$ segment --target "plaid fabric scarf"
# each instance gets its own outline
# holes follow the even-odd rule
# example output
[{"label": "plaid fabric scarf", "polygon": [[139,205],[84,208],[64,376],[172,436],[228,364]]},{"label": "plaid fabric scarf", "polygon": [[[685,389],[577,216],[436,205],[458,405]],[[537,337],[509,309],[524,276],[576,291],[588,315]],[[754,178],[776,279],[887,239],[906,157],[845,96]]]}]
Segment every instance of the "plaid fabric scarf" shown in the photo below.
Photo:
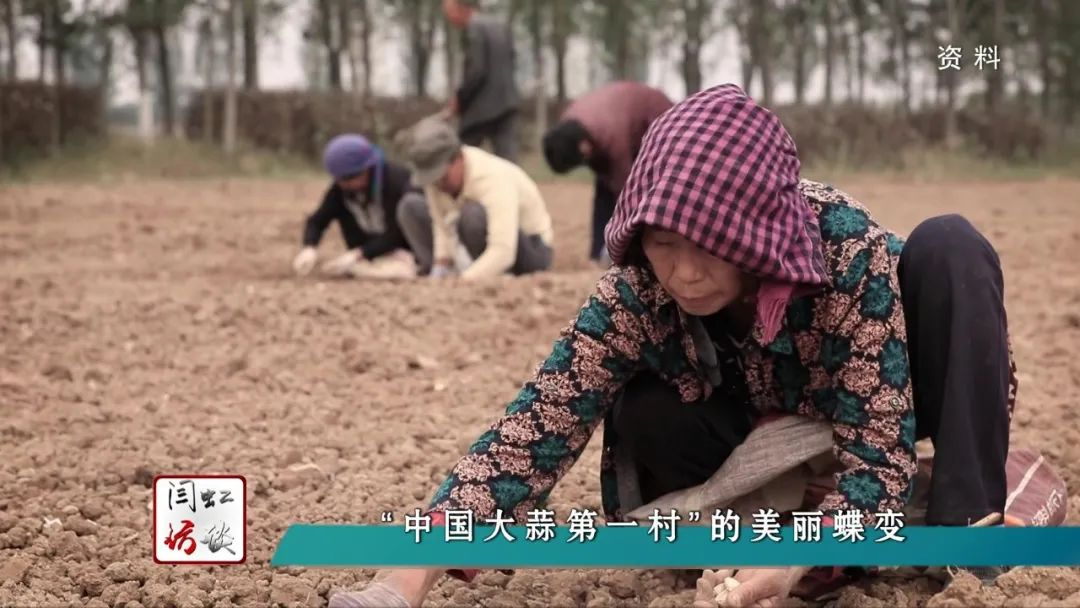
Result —
[{"label": "plaid fabric scarf", "polygon": [[679,103],[651,125],[606,231],[607,248],[614,264],[624,264],[641,227],[648,226],[677,233],[717,258],[723,259],[761,280],[757,298],[757,318],[766,344],[775,338],[789,300],[795,295],[829,284],[821,250],[818,222],[798,190],[800,165],[794,143],[777,117],[750,99],[738,86],[727,84],[704,90]]}]

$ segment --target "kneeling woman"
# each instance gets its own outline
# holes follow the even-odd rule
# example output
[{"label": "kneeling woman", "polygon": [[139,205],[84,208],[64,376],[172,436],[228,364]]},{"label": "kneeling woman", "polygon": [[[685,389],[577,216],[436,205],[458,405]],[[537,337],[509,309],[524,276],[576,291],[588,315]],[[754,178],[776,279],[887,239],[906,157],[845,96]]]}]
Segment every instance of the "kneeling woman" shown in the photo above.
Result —
[{"label": "kneeling woman", "polygon": [[400,204],[409,204],[411,200],[424,203],[423,193],[411,184],[411,173],[406,167],[387,161],[380,149],[359,134],[342,134],[333,138],[324,149],[324,166],[333,180],[324,195],[321,204],[307,219],[303,233],[303,247],[294,259],[293,266],[298,275],[306,275],[312,271],[318,259],[317,248],[326,230],[334,220],[339,224],[347,251],[324,264],[322,271],[333,276],[414,277],[416,273],[414,257],[397,221],[397,211]]},{"label": "kneeling woman", "polygon": [[[1005,466],[1015,386],[998,257],[989,243],[963,217],[949,216],[926,220],[904,241],[884,228],[853,197],[824,184],[801,180],[794,143],[776,117],[729,84],[695,94],[661,117],[650,130],[605,235],[614,263],[542,365],[499,419],[457,464],[430,503],[435,522],[446,509],[471,509],[484,518],[500,509],[522,522],[530,509],[542,508],[555,483],[569,470],[602,420],[605,424],[601,482],[604,513],[612,520],[666,493],[707,481],[760,417],[773,412],[807,416],[831,423],[841,472],[819,508],[828,516],[851,508],[872,514],[904,508],[916,470],[915,440],[929,436],[937,448],[926,523],[962,527],[1005,508]],[[330,606],[418,605],[443,571],[400,570],[360,592],[334,595]],[[806,572],[803,568],[749,569],[739,571],[740,589],[727,600],[737,606],[782,601]],[[630,492],[614,467],[614,453],[629,454],[639,481]],[[469,579],[473,572],[450,572]]]}]

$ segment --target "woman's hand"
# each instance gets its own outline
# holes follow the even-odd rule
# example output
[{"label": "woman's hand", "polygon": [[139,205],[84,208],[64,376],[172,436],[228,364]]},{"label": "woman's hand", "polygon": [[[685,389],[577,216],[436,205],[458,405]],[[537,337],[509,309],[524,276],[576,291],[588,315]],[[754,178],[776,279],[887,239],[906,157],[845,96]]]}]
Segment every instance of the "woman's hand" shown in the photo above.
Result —
[{"label": "woman's hand", "polygon": [[742,568],[736,572],[730,569],[713,571],[705,570],[698,581],[695,608],[711,608],[715,606],[722,608],[779,608],[808,569],[800,567],[788,568]]},{"label": "woman's hand", "polygon": [[332,594],[329,600],[329,608],[419,608],[430,590],[444,573],[443,569],[399,569],[380,572],[367,587],[358,591],[345,591]]},{"label": "woman's hand", "polygon": [[355,265],[361,263],[362,257],[360,249],[353,249],[329,261],[323,265],[322,271],[332,276],[343,277],[348,275]]},{"label": "woman's hand", "polygon": [[789,567],[785,568],[745,568],[738,571],[734,577],[740,585],[727,593],[725,608],[779,608],[784,600],[789,597],[792,589],[806,573],[808,569],[804,567]]},{"label": "woman's hand", "polygon": [[313,247],[305,246],[294,259],[293,264],[294,271],[300,276],[305,276],[309,274],[316,264],[318,257],[317,250]]}]

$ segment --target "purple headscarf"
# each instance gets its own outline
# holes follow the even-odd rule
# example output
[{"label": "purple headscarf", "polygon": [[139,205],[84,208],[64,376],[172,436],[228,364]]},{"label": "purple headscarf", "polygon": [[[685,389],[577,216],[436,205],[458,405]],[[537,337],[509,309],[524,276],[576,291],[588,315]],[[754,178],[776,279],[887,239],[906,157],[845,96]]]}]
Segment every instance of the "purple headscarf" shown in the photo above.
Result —
[{"label": "purple headscarf", "polygon": [[359,174],[366,170],[374,168],[370,186],[370,199],[376,202],[381,202],[381,189],[384,160],[384,156],[380,148],[372,144],[363,136],[356,134],[342,134],[331,139],[324,151],[323,160],[326,170],[336,181]]}]

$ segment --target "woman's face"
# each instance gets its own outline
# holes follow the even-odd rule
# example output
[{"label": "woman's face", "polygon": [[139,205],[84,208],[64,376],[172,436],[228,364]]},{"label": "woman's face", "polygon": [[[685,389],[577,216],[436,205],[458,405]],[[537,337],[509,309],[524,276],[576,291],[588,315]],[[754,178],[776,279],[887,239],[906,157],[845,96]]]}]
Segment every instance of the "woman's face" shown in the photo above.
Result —
[{"label": "woman's face", "polygon": [[352,192],[356,192],[365,190],[369,187],[371,170],[369,169],[354,176],[336,181],[339,187],[346,191]]},{"label": "woman's face", "polygon": [[697,316],[704,316],[716,313],[750,292],[750,280],[735,266],[711,255],[698,247],[689,240],[673,232],[650,228],[645,229],[642,242],[644,252],[663,287],[687,313]]}]

